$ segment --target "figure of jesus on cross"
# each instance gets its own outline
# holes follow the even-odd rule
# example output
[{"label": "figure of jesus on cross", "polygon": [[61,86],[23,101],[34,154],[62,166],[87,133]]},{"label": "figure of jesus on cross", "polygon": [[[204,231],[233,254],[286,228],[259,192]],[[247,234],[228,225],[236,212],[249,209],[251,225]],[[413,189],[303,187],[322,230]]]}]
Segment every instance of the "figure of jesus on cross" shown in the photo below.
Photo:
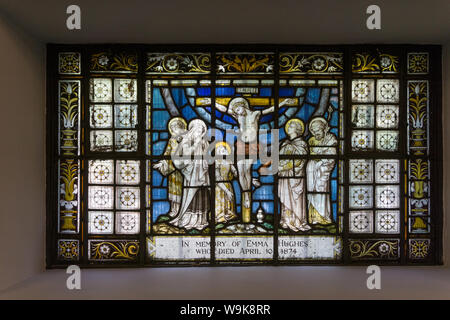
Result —
[{"label": "figure of jesus on cross", "polygon": [[[258,154],[258,145],[257,140],[259,124],[259,120],[262,115],[268,114],[274,112],[276,106],[272,106],[262,110],[251,110],[249,101],[243,97],[235,97],[228,102],[228,107],[219,103],[215,103],[216,109],[233,117],[239,123],[239,136],[236,145],[236,151],[238,156],[237,167],[239,175],[239,181],[242,191],[242,221],[249,224],[251,216],[251,188],[252,184],[257,187],[261,185],[256,178],[252,178],[251,168]],[[279,103],[279,107],[287,104],[291,104],[296,101],[293,99],[285,99]],[[203,104],[211,104],[211,98],[205,98],[200,101]]]}]

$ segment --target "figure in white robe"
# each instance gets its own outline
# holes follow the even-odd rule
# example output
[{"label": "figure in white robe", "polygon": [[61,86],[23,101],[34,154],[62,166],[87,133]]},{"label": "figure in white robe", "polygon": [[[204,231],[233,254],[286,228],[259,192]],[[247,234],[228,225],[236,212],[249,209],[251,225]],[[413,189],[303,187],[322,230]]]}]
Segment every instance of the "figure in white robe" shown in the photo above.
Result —
[{"label": "figure in white robe", "polygon": [[[279,163],[278,173],[279,177],[278,184],[278,189],[279,199],[281,203],[281,209],[280,224],[282,228],[289,229],[295,232],[302,231],[306,231],[311,229],[307,222],[306,194],[305,177],[305,167],[306,159],[282,159]],[[285,126],[285,129],[288,139],[284,141],[280,149],[280,155],[308,155],[308,147],[302,136],[304,132],[304,122],[295,118],[288,121]]]},{"label": "figure in white robe", "polygon": [[[171,159],[165,159],[157,162],[153,167],[159,171],[164,176],[168,177],[168,199],[170,203],[169,217],[175,217],[178,213],[181,202],[183,177],[179,170],[175,168]],[[168,124],[168,129],[171,134],[171,138],[169,140],[163,155],[166,156],[170,156],[174,154],[185,133],[186,133],[187,125],[186,121],[180,117],[175,117],[170,120]]]},{"label": "figure in white robe", "polygon": [[[215,195],[215,223],[224,223],[233,220],[237,218],[236,212],[234,191],[232,183],[233,179],[238,176],[238,172],[232,162],[226,159],[217,159],[215,162],[215,174],[216,178]],[[231,147],[225,142],[218,142],[215,147],[216,151],[216,155],[222,156],[231,155]]]},{"label": "figure in white robe", "polygon": [[209,224],[208,217],[210,210],[210,198],[208,164],[204,156],[208,146],[208,143],[205,138],[207,127],[203,121],[199,119],[193,119],[188,126],[189,131],[184,136],[172,158],[174,166],[181,172],[184,178],[183,183],[183,194],[180,209],[178,215],[172,220],[169,223],[177,227],[189,230],[193,229],[202,230]]},{"label": "figure in white robe", "polygon": [[[329,224],[333,222],[332,217],[330,193],[330,177],[335,165],[335,159],[318,158],[309,160],[306,170],[307,174],[308,207],[309,215],[309,223],[314,224]],[[311,156],[318,155],[335,155],[336,151],[337,139],[335,135],[329,132],[329,127],[327,121],[321,117],[315,117],[310,121],[309,128],[312,136],[308,141]]]}]

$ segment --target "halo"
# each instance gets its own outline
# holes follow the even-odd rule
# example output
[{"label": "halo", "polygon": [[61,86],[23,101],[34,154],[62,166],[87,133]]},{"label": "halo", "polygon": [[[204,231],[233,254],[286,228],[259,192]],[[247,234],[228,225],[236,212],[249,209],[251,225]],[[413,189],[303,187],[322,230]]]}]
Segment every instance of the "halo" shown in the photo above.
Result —
[{"label": "halo", "polygon": [[295,118],[293,118],[289,120],[285,125],[285,132],[287,132],[288,127],[293,123],[299,123],[302,129],[301,135],[302,134],[303,134],[305,130],[305,126],[303,121],[301,119]]},{"label": "halo", "polygon": [[222,142],[217,142],[215,146],[215,150],[216,149],[220,146],[224,146],[227,150],[229,155],[231,154],[231,148],[227,142],[221,141]]},{"label": "halo", "polygon": [[184,125],[184,129],[188,128],[187,127],[187,124],[185,120],[183,118],[179,117],[175,117],[171,119],[168,124],[168,129],[171,135],[173,135],[173,132],[171,128],[172,123],[176,122],[180,122]]},{"label": "halo", "polygon": [[204,121],[200,119],[193,119],[189,124],[189,130],[191,130],[194,126],[199,125],[201,125],[206,133],[207,129],[207,127]]},{"label": "halo", "polygon": [[237,104],[242,104],[242,103],[246,105],[246,108],[249,108],[249,103],[245,98],[241,97],[236,97],[232,99],[231,99],[229,103],[229,108],[234,114],[234,110],[237,106]]},{"label": "halo", "polygon": [[328,125],[327,119],[326,121],[323,117],[316,117],[314,118],[310,121],[309,126],[310,127],[312,126],[314,122],[319,122],[323,123],[326,128]]}]

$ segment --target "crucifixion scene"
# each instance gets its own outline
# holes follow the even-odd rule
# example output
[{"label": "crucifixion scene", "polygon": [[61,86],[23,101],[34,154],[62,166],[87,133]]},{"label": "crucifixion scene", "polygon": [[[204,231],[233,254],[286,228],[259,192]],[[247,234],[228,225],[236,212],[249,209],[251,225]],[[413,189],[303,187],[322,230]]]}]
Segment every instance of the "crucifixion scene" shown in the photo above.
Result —
[{"label": "crucifixion scene", "polygon": [[[164,158],[152,164],[152,180],[155,186],[152,193],[153,219],[153,230],[158,233],[203,234],[214,228],[218,234],[272,234],[276,222],[281,233],[306,233],[317,234],[334,233],[336,229],[338,205],[337,196],[337,162],[339,131],[339,104],[337,87],[303,86],[280,87],[278,105],[276,107],[272,86],[230,86],[216,87],[214,106],[211,101],[211,88],[182,88],[160,87],[153,89],[153,129],[159,131],[151,147],[154,155],[160,155]],[[272,165],[271,161],[260,159],[259,152],[262,147],[270,150],[275,144],[278,149],[279,158],[277,171],[271,175],[262,175],[262,169]],[[214,154],[220,156],[212,162],[205,159],[188,158],[206,153],[211,142],[211,128],[216,130]],[[278,128],[278,143],[274,144],[269,135],[269,139],[263,139],[262,131]],[[211,123],[214,111],[215,124]],[[183,156],[180,160],[173,156]],[[279,216],[274,216],[276,210]]]}]

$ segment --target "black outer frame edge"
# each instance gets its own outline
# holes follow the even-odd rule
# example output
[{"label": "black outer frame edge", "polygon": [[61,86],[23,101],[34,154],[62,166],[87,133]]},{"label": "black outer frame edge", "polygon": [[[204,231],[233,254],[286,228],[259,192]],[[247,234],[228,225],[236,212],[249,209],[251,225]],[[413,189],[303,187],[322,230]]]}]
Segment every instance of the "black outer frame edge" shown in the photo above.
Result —
[{"label": "black outer frame edge", "polygon": [[45,259],[47,268],[51,267],[54,263],[54,259],[56,255],[56,245],[55,247],[56,239],[55,219],[51,214],[57,212],[55,193],[57,192],[56,186],[60,183],[58,181],[55,185],[55,182],[57,175],[55,175],[56,166],[54,165],[55,161],[55,144],[57,133],[55,129],[57,122],[54,120],[55,116],[55,108],[58,97],[55,91],[57,81],[55,72],[56,68],[56,51],[53,45],[47,45],[46,48],[46,102],[46,117],[45,115],[46,123],[46,156],[45,160],[46,166],[46,255]]},{"label": "black outer frame edge", "polygon": [[[429,158],[436,169],[431,168],[432,172],[430,179],[432,193],[430,199],[432,202],[431,211],[432,217],[432,228],[434,228],[434,235],[433,239],[434,247],[434,253],[433,262],[438,265],[443,265],[444,261],[443,242],[444,244],[443,231],[444,226],[443,193],[443,124],[441,121],[440,125],[433,126],[433,131],[430,130],[429,145],[431,150]],[[442,113],[443,104],[442,103],[442,87],[443,81],[442,76],[442,46],[435,46],[430,52],[430,70],[431,75],[430,88],[430,121],[429,126],[443,120]]]}]

